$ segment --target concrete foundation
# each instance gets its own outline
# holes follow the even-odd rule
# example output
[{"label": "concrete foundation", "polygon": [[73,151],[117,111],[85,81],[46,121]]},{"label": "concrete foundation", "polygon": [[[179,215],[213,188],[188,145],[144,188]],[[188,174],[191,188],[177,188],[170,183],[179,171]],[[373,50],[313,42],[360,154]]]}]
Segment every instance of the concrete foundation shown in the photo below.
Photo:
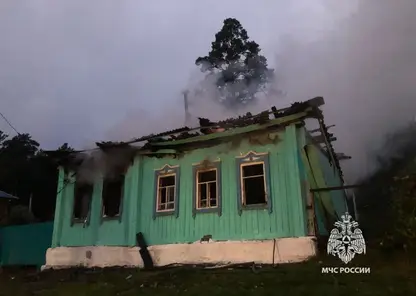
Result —
[{"label": "concrete foundation", "polygon": [[[271,240],[243,241],[222,241],[198,242],[187,244],[174,244],[150,246],[148,249],[153,259],[155,266],[163,266],[173,264],[226,264],[254,262],[260,264],[274,264],[304,261],[311,257],[315,256],[317,252],[316,241],[315,237],[301,237],[297,238],[282,238]],[[86,247],[66,247],[48,248],[46,255],[46,264],[42,269],[55,268],[67,268],[80,266],[87,267],[109,267],[114,266],[137,267],[143,267],[143,262],[140,255],[138,247],[84,246]]]}]

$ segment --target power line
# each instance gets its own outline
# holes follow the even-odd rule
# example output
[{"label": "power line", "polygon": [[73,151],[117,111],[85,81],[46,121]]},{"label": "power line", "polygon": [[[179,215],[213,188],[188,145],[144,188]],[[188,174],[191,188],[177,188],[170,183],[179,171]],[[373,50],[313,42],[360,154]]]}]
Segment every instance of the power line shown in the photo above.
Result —
[{"label": "power line", "polygon": [[0,115],[13,130],[19,135],[21,134],[17,131],[17,130],[5,116],[0,112]]}]

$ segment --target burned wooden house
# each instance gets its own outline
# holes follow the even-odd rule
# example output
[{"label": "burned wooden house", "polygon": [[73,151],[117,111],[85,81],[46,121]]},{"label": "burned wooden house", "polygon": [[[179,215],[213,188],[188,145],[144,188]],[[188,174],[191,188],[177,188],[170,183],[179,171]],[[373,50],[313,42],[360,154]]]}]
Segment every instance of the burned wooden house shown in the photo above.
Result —
[{"label": "burned wooden house", "polygon": [[[347,210],[344,191],[318,191],[311,194],[311,189],[340,186],[344,183],[338,157],[330,143],[335,139],[329,133],[319,106],[324,104],[323,98],[318,97],[281,110],[273,109],[256,115],[248,114],[238,118],[215,122],[200,118],[201,126],[191,129],[187,127],[122,143],[98,143],[100,154],[107,161],[113,159],[115,164],[99,177],[88,181],[81,177],[83,165],[89,162],[105,162],[100,158],[93,160],[87,158],[63,164],[60,170],[52,246],[47,252],[46,267],[93,266],[131,266],[209,263],[213,264],[246,262],[275,263],[302,261],[316,254],[316,237],[326,234],[340,214]],[[309,129],[307,121],[316,122],[315,130]]]}]

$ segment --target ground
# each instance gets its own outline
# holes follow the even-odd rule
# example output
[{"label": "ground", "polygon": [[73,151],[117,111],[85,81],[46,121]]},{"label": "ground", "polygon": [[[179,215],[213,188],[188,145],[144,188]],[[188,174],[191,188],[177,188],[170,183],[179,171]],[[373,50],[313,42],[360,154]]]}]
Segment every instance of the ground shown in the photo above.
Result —
[{"label": "ground", "polygon": [[[273,266],[261,266],[230,267],[219,269],[203,269],[199,267],[180,267],[160,269],[151,271],[141,271],[134,269],[68,270],[38,272],[31,270],[3,269],[0,275],[0,295],[11,295],[16,296],[25,295],[52,296],[115,295],[127,296],[132,295],[239,295],[271,295],[275,294],[295,296],[300,295],[351,295],[416,295],[416,262],[407,255],[395,256],[385,254],[371,255],[367,254],[358,256],[349,264],[345,265],[335,258],[325,255],[304,263]],[[321,274],[321,268],[325,266],[358,266],[371,268],[371,274]]]}]

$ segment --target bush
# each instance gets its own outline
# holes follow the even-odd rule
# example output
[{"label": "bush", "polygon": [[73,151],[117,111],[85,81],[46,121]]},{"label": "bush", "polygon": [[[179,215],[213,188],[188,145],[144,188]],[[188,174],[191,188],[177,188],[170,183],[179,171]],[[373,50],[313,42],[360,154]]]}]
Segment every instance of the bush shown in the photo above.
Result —
[{"label": "bush", "polygon": [[404,175],[395,178],[395,182],[390,189],[390,200],[392,216],[391,224],[388,230],[382,240],[381,245],[386,248],[398,248],[406,250],[416,248],[416,175]]}]

